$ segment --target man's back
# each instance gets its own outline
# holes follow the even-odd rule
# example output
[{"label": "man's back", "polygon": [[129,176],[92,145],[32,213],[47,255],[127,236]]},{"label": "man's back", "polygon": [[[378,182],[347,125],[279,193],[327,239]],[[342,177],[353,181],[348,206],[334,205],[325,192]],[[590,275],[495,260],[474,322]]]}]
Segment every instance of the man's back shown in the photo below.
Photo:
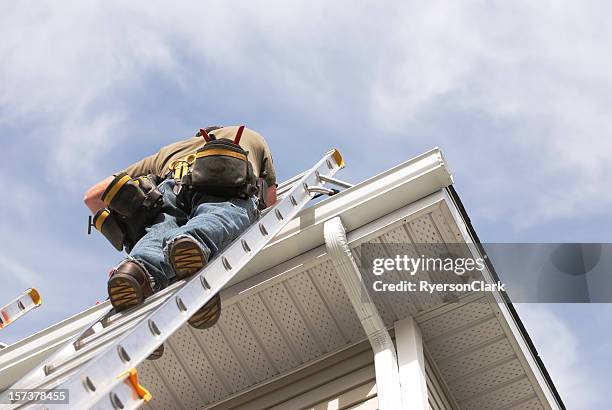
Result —
[{"label": "man's back", "polygon": [[[183,160],[187,161],[189,157],[195,155],[196,151],[205,144],[204,138],[197,136],[173,143],[162,148],[156,154],[149,156],[125,169],[126,173],[135,178],[141,176],[149,174],[154,174],[160,177],[165,177],[170,170],[170,165],[177,161]],[[254,176],[260,177],[265,170],[265,179],[269,187],[277,184],[275,171],[270,150],[264,138],[258,133],[245,127],[239,145],[245,150],[249,152],[248,159],[253,167]],[[239,126],[229,126],[210,131],[217,139],[224,138],[233,140],[238,130]]]}]

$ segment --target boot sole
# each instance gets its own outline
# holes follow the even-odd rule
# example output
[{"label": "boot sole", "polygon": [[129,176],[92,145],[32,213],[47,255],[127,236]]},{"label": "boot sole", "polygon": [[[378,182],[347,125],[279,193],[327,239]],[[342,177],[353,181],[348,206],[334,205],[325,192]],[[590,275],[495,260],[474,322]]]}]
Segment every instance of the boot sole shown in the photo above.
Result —
[{"label": "boot sole", "polygon": [[188,323],[194,328],[202,330],[207,329],[215,325],[218,321],[220,317],[221,311],[221,299],[218,293],[209,301],[193,315],[189,318]]},{"label": "boot sole", "polygon": [[108,294],[112,305],[118,313],[119,312],[141,304],[145,299],[140,286],[136,280],[129,275],[119,274],[115,274],[108,280]]},{"label": "boot sole", "polygon": [[[188,239],[183,240],[179,239],[174,243],[171,253],[171,263],[179,280],[195,274],[205,266],[206,260],[201,248],[195,243]],[[221,312],[221,302],[219,294],[217,294],[193,315],[188,320],[189,325],[197,329],[203,330],[214,326],[219,320]]]},{"label": "boot sole", "polygon": [[202,251],[198,245],[190,240],[186,239],[179,239],[173,244],[171,254],[171,263],[178,280],[191,276],[203,268],[206,263],[205,257]]}]

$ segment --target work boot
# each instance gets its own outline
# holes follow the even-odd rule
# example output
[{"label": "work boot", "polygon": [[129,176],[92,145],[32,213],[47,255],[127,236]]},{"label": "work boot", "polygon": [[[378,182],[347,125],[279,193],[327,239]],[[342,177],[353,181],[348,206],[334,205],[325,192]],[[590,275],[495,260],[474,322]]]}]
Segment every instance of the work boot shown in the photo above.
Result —
[{"label": "work boot", "polygon": [[117,312],[119,312],[138,305],[142,303],[146,297],[152,296],[153,292],[147,272],[137,262],[127,260],[123,262],[116,268],[111,273],[110,279],[108,281],[108,293],[111,303]]},{"label": "work boot", "polygon": [[[178,280],[183,279],[192,275],[201,270],[207,264],[207,259],[198,243],[190,238],[181,238],[173,241],[170,251],[170,262]],[[215,294],[213,298],[210,300],[193,315],[189,318],[188,323],[193,327],[197,329],[206,329],[215,325],[219,319],[221,311],[221,302],[219,294]]]},{"label": "work boot", "polygon": [[210,300],[193,315],[189,318],[188,323],[194,328],[202,330],[207,329],[215,325],[218,321],[220,317],[221,311],[221,300],[218,293],[213,296],[214,297]]},{"label": "work boot", "polygon": [[[131,261],[125,261],[112,271],[108,284],[108,294],[115,311],[119,312],[142,303],[145,298],[153,294],[148,275],[138,263]],[[162,357],[165,349],[163,342],[146,358],[149,360],[156,360]]]}]

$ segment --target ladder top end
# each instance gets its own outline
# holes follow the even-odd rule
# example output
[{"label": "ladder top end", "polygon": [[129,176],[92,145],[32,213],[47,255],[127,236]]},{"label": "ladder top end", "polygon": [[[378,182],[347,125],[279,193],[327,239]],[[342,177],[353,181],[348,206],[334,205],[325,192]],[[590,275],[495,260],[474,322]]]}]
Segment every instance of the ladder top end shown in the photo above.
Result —
[{"label": "ladder top end", "polygon": [[335,148],[334,148],[332,152],[332,156],[340,168],[341,169],[345,167],[345,163],[343,158],[339,151]]},{"label": "ladder top end", "polygon": [[42,304],[42,300],[40,295],[38,291],[36,289],[32,288],[31,288],[27,291],[35,305],[38,306]]}]

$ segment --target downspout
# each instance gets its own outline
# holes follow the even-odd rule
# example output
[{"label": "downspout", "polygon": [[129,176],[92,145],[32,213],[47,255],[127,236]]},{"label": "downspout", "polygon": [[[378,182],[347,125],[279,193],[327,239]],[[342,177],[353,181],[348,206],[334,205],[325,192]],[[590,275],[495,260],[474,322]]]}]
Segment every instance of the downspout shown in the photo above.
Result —
[{"label": "downspout", "polygon": [[396,351],[392,340],[364,284],[358,267],[349,248],[345,229],[339,216],[324,222],[324,234],[327,250],[365,332],[370,342],[374,353],[375,369],[379,406],[379,410],[393,410],[401,408],[401,393]]}]

